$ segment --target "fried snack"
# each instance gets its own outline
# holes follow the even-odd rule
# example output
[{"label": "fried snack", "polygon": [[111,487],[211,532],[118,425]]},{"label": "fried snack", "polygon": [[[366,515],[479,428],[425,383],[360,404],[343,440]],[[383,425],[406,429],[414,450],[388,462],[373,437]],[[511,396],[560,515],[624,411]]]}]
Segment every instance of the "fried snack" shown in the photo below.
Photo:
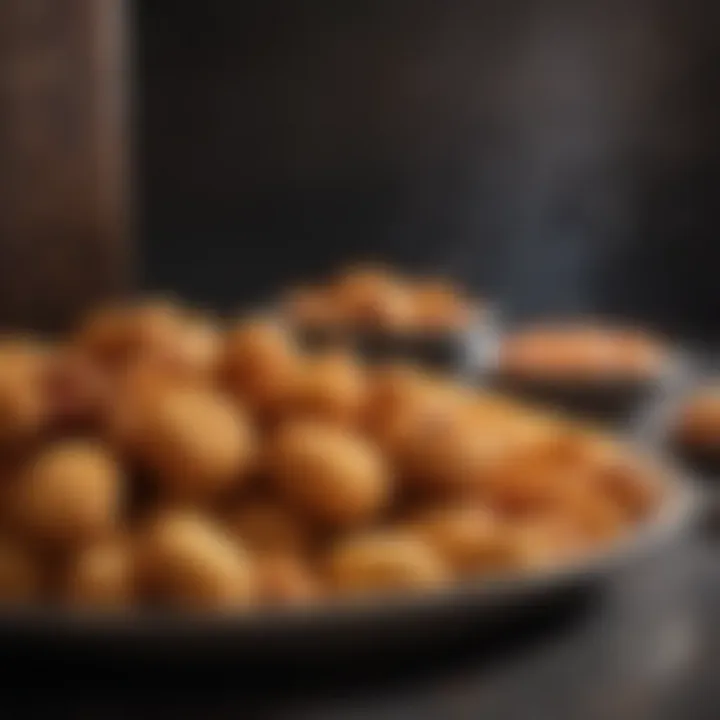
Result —
[{"label": "fried snack", "polygon": [[587,540],[578,535],[577,528],[564,516],[542,515],[522,519],[512,524],[509,528],[515,559],[515,567],[519,570],[543,569],[560,564],[573,558],[588,548]]},{"label": "fried snack", "polygon": [[329,290],[332,300],[340,315],[348,325],[360,328],[385,331],[405,330],[412,325],[413,309],[412,297],[404,283],[383,267],[357,266],[342,273],[331,285]]},{"label": "fried snack", "polygon": [[38,600],[42,586],[41,570],[37,560],[31,552],[16,540],[4,536],[0,541],[0,604],[7,603],[28,602]]},{"label": "fried snack", "polygon": [[72,558],[68,565],[62,593],[64,601],[73,606],[80,607],[106,609],[115,609],[129,607],[135,600],[135,560],[131,543],[126,539],[112,539],[84,548]]},{"label": "fried snack", "polygon": [[450,496],[482,489],[488,474],[508,451],[509,437],[498,428],[488,427],[483,429],[468,421],[467,415],[458,408],[453,409],[439,405],[437,411],[415,416],[415,422],[409,426],[404,438],[396,438],[394,454],[396,463],[407,485],[442,496]]},{"label": "fried snack", "polygon": [[47,424],[47,406],[43,380],[45,376],[48,354],[46,347],[31,340],[17,338],[0,341],[0,448],[5,452],[10,452],[26,446],[30,442],[37,439]]},{"label": "fried snack", "polygon": [[224,386],[230,395],[262,417],[274,419],[285,411],[291,399],[302,369],[302,360],[297,349],[288,333],[276,323],[262,320],[243,322],[228,333],[221,364],[221,374]]},{"label": "fried snack", "polygon": [[637,331],[620,328],[606,328],[595,326],[569,326],[542,327],[520,332],[506,340],[501,347],[500,358],[500,368],[503,373],[511,376],[566,380],[655,378],[660,374],[664,362],[665,354],[657,341]]},{"label": "fried snack", "polygon": [[432,431],[432,427],[443,423],[458,422],[461,417],[469,416],[469,405],[473,394],[466,388],[440,381],[432,376],[410,368],[388,367],[375,374],[368,396],[365,425],[368,433],[394,461],[402,466],[408,461],[407,457],[422,441],[425,434]]},{"label": "fried snack", "polygon": [[516,555],[513,540],[506,526],[486,508],[475,505],[466,504],[431,509],[420,513],[409,522],[406,527],[431,546],[454,572],[463,576],[493,571],[513,565]]},{"label": "fried snack", "polygon": [[366,399],[366,377],[363,369],[355,358],[343,352],[330,352],[306,359],[292,391],[292,413],[297,416],[324,421],[343,426],[355,426],[360,422]]},{"label": "fried snack", "polygon": [[172,301],[161,299],[107,306],[91,313],[76,333],[75,340],[76,345],[105,367],[115,369],[123,366],[130,360],[140,355],[164,354],[168,347],[173,345],[183,321],[183,312],[179,305]]},{"label": "fried snack", "polygon": [[151,601],[178,608],[196,610],[232,610],[243,609],[254,603],[257,596],[255,570],[247,552],[212,522],[199,514],[186,510],[168,510],[159,513],[138,538],[138,576],[141,589]]},{"label": "fried snack", "polygon": [[298,555],[286,553],[276,553],[272,554],[264,554],[256,559],[256,568],[260,602],[273,606],[302,605],[317,601],[321,595],[321,587],[319,581],[313,574],[307,564]]},{"label": "fried snack", "polygon": [[222,336],[215,322],[202,314],[188,311],[172,301],[162,300],[142,302],[105,308],[90,316],[77,333],[74,345],[107,371],[121,372],[134,363],[141,362],[157,368],[158,372],[185,381],[205,382],[214,380],[219,361],[222,343]]},{"label": "fried snack", "polygon": [[110,408],[112,397],[112,385],[109,377],[91,357],[72,346],[64,346],[55,350],[48,359],[43,377],[48,426],[55,432],[98,431],[102,428]]},{"label": "fried snack", "polygon": [[266,462],[271,481],[288,503],[317,521],[335,526],[352,526],[368,522],[377,517],[387,505],[391,494],[390,476],[382,457],[373,446],[352,433],[336,427],[312,421],[298,420],[288,422],[279,428],[266,451]]},{"label": "fried snack", "polygon": [[293,554],[302,555],[308,550],[311,539],[311,531],[302,518],[285,506],[276,502],[259,500],[253,502],[243,503],[224,515],[225,524],[229,532],[251,551],[257,554]]},{"label": "fried snack", "polygon": [[164,364],[168,371],[180,377],[185,378],[214,381],[218,373],[223,347],[223,336],[217,324],[210,318],[198,313],[186,313],[174,343],[167,350],[166,360]]},{"label": "fried snack", "polygon": [[123,504],[123,479],[121,470],[113,457],[103,445],[89,440],[68,440],[51,445],[30,461],[13,483],[9,500],[11,521],[31,539],[51,546],[73,548],[92,542],[113,532],[119,523]]},{"label": "fried snack", "polygon": [[281,305],[284,314],[291,322],[301,328],[309,330],[313,329],[327,330],[338,329],[342,323],[339,314],[339,309],[333,301],[331,294],[327,289],[312,287],[300,287],[292,289],[283,299]]},{"label": "fried snack", "polygon": [[163,490],[176,499],[209,499],[242,484],[248,477],[254,461],[256,442],[253,428],[243,411],[225,397],[212,391],[190,387],[165,387],[139,395],[135,404],[127,410],[127,419],[123,419],[125,444],[130,447],[141,465],[153,473]]},{"label": "fried snack", "polygon": [[676,440],[690,448],[706,448],[712,450],[720,450],[720,386],[713,386],[699,391],[687,401],[680,413],[674,432]]},{"label": "fried snack", "polygon": [[618,508],[625,520],[637,521],[647,516],[657,507],[659,500],[658,482],[654,481],[661,473],[660,469],[651,467],[640,459],[620,454],[613,460],[597,466],[594,476],[595,482],[601,493],[613,504]]},{"label": "fried snack", "polygon": [[414,322],[415,327],[419,330],[427,332],[432,332],[457,330],[467,326],[470,320],[471,310],[470,303],[457,290],[452,284],[439,280],[429,279],[415,282],[412,287],[412,295]]},{"label": "fried snack", "polygon": [[355,536],[342,541],[331,550],[327,559],[328,580],[333,590],[342,595],[349,595],[382,592],[430,589],[444,585],[449,579],[448,569],[434,549],[421,539],[407,532],[389,530]]}]

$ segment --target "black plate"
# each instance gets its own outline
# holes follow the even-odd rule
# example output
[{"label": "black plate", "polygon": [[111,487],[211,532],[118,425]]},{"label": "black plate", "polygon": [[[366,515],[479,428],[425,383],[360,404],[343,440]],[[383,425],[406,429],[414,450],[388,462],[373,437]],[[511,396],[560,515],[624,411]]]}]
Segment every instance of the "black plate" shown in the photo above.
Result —
[{"label": "black plate", "polygon": [[296,328],[296,334],[307,349],[316,350],[340,346],[348,347],[370,362],[402,360],[417,363],[429,368],[450,374],[471,377],[489,364],[497,348],[498,322],[496,314],[487,308],[480,313],[476,313],[471,323],[462,330],[434,333],[390,333],[378,331],[343,331],[319,328]]},{"label": "black plate", "polygon": [[233,658],[246,661],[300,660],[311,657],[347,657],[399,648],[432,646],[436,640],[459,635],[473,628],[496,626],[519,612],[547,604],[571,592],[607,581],[618,571],[659,552],[689,526],[699,506],[696,484],[675,472],[663,474],[663,502],[655,515],[630,534],[608,548],[570,564],[531,573],[516,573],[464,583],[433,593],[389,596],[339,602],[303,609],[264,610],[232,615],[204,614],[188,615],[148,612],[120,615],[63,612],[38,609],[6,610],[0,617],[0,646],[6,651],[35,649],[43,654],[76,652],[97,653],[178,662]]},{"label": "black plate", "polygon": [[657,377],[637,378],[602,378],[583,380],[571,378],[547,378],[504,373],[498,368],[490,368],[486,375],[487,384],[496,389],[522,399],[565,411],[575,415],[625,428],[637,423],[638,419],[644,417],[676,395],[686,383],[689,372],[686,360],[678,355],[669,359],[661,373]]}]

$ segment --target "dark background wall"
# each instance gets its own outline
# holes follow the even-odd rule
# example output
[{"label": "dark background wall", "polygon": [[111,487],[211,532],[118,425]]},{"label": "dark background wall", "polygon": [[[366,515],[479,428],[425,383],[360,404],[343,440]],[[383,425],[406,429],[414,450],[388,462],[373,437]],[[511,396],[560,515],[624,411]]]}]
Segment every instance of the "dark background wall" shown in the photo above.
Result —
[{"label": "dark background wall", "polygon": [[136,4],[139,152],[145,285],[179,290],[195,299],[227,307],[271,295],[281,284],[320,273],[347,259],[380,257],[408,266],[449,271],[481,292],[495,297],[517,316],[593,311],[633,316],[685,335],[720,335],[720,295],[716,281],[720,258],[717,215],[720,198],[720,54],[717,41],[720,16],[715,0],[432,0],[263,0],[172,3],[147,0]]}]

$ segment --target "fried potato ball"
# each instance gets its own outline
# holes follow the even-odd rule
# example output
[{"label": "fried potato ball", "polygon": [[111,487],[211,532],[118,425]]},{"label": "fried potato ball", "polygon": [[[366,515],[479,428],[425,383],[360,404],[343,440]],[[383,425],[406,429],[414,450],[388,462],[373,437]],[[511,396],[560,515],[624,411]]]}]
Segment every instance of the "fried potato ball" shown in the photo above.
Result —
[{"label": "fried potato ball", "polygon": [[587,539],[579,535],[576,527],[563,516],[542,515],[525,519],[510,526],[510,530],[515,554],[515,567],[520,570],[543,569],[567,561],[587,549]]},{"label": "fried potato ball", "polygon": [[276,502],[259,500],[242,504],[225,515],[225,523],[230,533],[251,551],[260,554],[302,554],[309,548],[311,531],[304,520],[288,508]]},{"label": "fried potato ball", "polygon": [[0,603],[8,603],[25,602],[37,600],[41,592],[42,583],[41,570],[37,560],[29,550],[16,541],[6,537],[0,540]]},{"label": "fried potato ball", "polygon": [[446,411],[440,406],[440,411],[422,416],[416,416],[416,420],[402,440],[396,443],[395,460],[406,484],[439,495],[450,496],[483,489],[488,476],[507,454],[510,442],[507,434],[500,429],[491,427],[481,430],[468,420],[463,412]]},{"label": "fried potato ball", "polygon": [[353,326],[384,331],[405,330],[412,324],[413,310],[412,297],[404,283],[384,268],[368,266],[358,266],[347,270],[335,280],[330,289],[332,300],[343,318]]},{"label": "fried potato ball", "polygon": [[622,328],[605,328],[597,326],[568,325],[566,326],[540,327],[520,332],[506,340],[501,347],[500,364],[505,373],[519,376],[567,379],[603,379],[656,377],[661,371],[665,361],[665,353],[658,342],[640,332]]},{"label": "fried potato ball", "polygon": [[357,435],[337,427],[312,421],[298,420],[289,422],[280,427],[267,449],[267,460],[270,479],[288,503],[320,522],[340,526],[351,526],[370,521],[382,511],[390,499],[391,487],[389,472],[380,453],[370,444]]},{"label": "fried potato ball", "polygon": [[67,567],[63,590],[63,599],[72,606],[93,608],[110,609],[127,607],[135,601],[135,560],[131,543],[127,540],[112,539],[88,546],[72,558]]},{"label": "fried potato ball", "polygon": [[398,362],[390,362],[375,368],[368,375],[367,405],[369,415],[381,417],[395,411],[398,407],[402,407],[412,402],[417,394],[428,391],[430,380],[427,373],[414,365]]},{"label": "fried potato ball", "polygon": [[172,346],[182,322],[182,311],[179,304],[163,299],[113,305],[101,308],[90,315],[78,330],[75,341],[80,348],[105,366],[113,368],[124,365],[128,360],[141,354],[152,354],[157,351],[164,352],[168,346]]},{"label": "fried potato ball", "polygon": [[226,388],[230,395],[262,416],[275,417],[282,412],[290,401],[302,369],[302,360],[298,350],[288,333],[276,323],[262,320],[255,320],[242,323],[228,333],[221,366],[221,373]]},{"label": "fried potato ball", "polygon": [[215,379],[222,345],[222,334],[212,319],[196,312],[190,312],[170,301],[154,301],[105,308],[90,317],[79,331],[76,343],[78,348],[106,369],[114,372],[122,371],[130,364],[141,361],[172,378],[204,382]]},{"label": "fried potato ball", "polygon": [[169,606],[193,610],[229,610],[247,607],[255,601],[257,592],[255,572],[248,553],[207,518],[188,510],[168,510],[158,514],[141,535],[138,541],[138,576],[142,587],[153,600]]},{"label": "fried potato ball", "polygon": [[379,379],[376,377],[369,395],[370,399],[366,411],[366,428],[371,437],[381,446],[387,455],[402,466],[409,462],[408,457],[424,440],[427,435],[434,433],[434,428],[451,424],[458,424],[467,413],[466,406],[471,398],[466,388],[441,382],[431,376],[411,371],[400,377],[401,371],[385,370]]},{"label": "fried potato ball", "polygon": [[414,323],[418,329],[433,332],[451,330],[456,330],[465,326],[469,323],[471,312],[470,305],[452,284],[438,280],[415,281],[412,290],[412,295]]},{"label": "fried potato ball", "polygon": [[180,377],[184,377],[214,380],[218,371],[223,345],[223,336],[218,325],[209,318],[199,313],[185,315],[175,343],[167,351],[167,365],[171,372],[176,372]]},{"label": "fried potato ball", "polygon": [[431,589],[445,584],[449,577],[447,568],[435,550],[421,539],[406,532],[387,530],[356,536],[342,541],[331,550],[327,559],[328,577],[331,587],[339,594],[361,594],[374,592]]},{"label": "fried potato ball", "polygon": [[123,476],[114,458],[103,445],[87,440],[68,440],[51,445],[30,461],[14,482],[11,495],[11,519],[32,539],[62,547],[75,547],[103,537],[115,529],[119,521],[123,503]]},{"label": "fried potato ball", "polygon": [[281,554],[264,554],[256,560],[259,597],[262,602],[272,606],[282,606],[306,604],[316,601],[320,598],[322,590],[319,581],[310,570],[306,563],[299,556],[292,554]]},{"label": "fried potato ball", "polygon": [[328,291],[324,288],[308,287],[293,288],[283,300],[281,304],[284,313],[294,325],[307,329],[337,329],[343,323],[339,315],[339,310]]},{"label": "fried potato ball", "polygon": [[675,429],[675,437],[682,443],[690,447],[697,446],[711,449],[720,448],[720,386],[712,386],[697,393],[689,399],[681,411]]},{"label": "fried potato ball", "polygon": [[304,417],[313,418],[347,426],[357,425],[361,419],[366,399],[366,376],[358,361],[348,353],[334,351],[307,359],[292,391],[292,413]]},{"label": "fried potato ball", "polygon": [[38,343],[20,338],[14,340],[10,339],[0,342],[0,446],[6,451],[22,446],[38,437],[46,425],[48,411],[43,381],[45,376],[48,353],[46,348]]},{"label": "fried potato ball", "polygon": [[457,574],[465,575],[494,570],[512,565],[515,555],[512,539],[505,526],[488,509],[470,505],[458,505],[449,507],[442,507],[420,513],[407,524],[409,528],[432,547]]},{"label": "fried potato ball", "polygon": [[579,469],[543,456],[540,452],[533,449],[523,452],[508,451],[486,474],[482,486],[482,491],[489,504],[509,517],[515,517],[557,506],[567,498],[575,483],[584,479],[578,477]]},{"label": "fried potato ball", "polygon": [[131,428],[129,439],[142,465],[155,474],[163,490],[173,497],[202,500],[211,498],[243,483],[247,478],[253,464],[256,444],[254,431],[248,419],[239,407],[223,396],[208,390],[189,387],[161,388],[158,392],[148,392],[133,409],[135,416],[127,421]]},{"label": "fried potato ball", "polygon": [[660,500],[660,493],[656,479],[662,474],[661,470],[639,460],[619,454],[614,461],[601,464],[596,467],[594,476],[595,482],[606,498],[620,510],[625,518],[636,521],[648,516],[657,506]]},{"label": "fried potato ball", "polygon": [[89,356],[70,346],[57,349],[48,360],[44,376],[44,390],[48,416],[48,424],[53,430],[66,431],[86,430],[93,431],[100,429],[107,416],[111,401],[112,387],[109,377]]}]

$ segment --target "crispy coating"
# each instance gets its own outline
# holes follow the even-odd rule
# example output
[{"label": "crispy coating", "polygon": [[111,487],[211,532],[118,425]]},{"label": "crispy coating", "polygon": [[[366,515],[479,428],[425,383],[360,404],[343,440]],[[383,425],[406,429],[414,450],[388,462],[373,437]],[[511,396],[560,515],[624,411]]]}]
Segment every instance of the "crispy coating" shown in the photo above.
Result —
[{"label": "crispy coating", "polygon": [[274,606],[303,605],[314,602],[320,599],[322,590],[319,580],[311,570],[308,564],[298,555],[287,553],[276,553],[272,554],[264,554],[256,559],[257,577],[260,598],[261,602]]},{"label": "crispy coating", "polygon": [[689,398],[681,409],[674,431],[675,438],[685,445],[713,449],[720,449],[720,385],[715,385],[699,391]]},{"label": "crispy coating", "polygon": [[470,320],[471,311],[470,304],[467,300],[451,283],[440,280],[429,279],[415,282],[412,288],[414,323],[418,329],[429,332],[456,330],[467,326]]},{"label": "crispy coating", "polygon": [[436,588],[445,584],[449,578],[448,570],[437,552],[423,540],[407,532],[387,530],[364,534],[345,539],[331,549],[327,560],[328,576],[332,588],[341,595],[350,595],[377,592],[404,591]]},{"label": "crispy coating", "polygon": [[356,426],[361,420],[366,400],[366,377],[363,369],[354,357],[344,352],[330,352],[306,359],[292,392],[292,414],[329,422],[344,426]]},{"label": "crispy coating", "polygon": [[288,333],[278,324],[263,320],[254,320],[241,323],[229,332],[226,339],[221,368],[224,385],[229,394],[261,416],[273,418],[283,413],[291,400],[302,369],[302,357]]},{"label": "crispy coating", "polygon": [[510,375],[557,379],[615,379],[656,378],[661,372],[666,357],[660,343],[638,331],[621,328],[607,328],[591,325],[568,325],[552,327],[541,327],[519,332],[505,341],[501,348],[500,365],[503,372]]},{"label": "crispy coating", "polygon": [[331,294],[327,289],[319,287],[301,287],[292,289],[284,298],[281,304],[284,313],[293,324],[306,329],[330,329],[337,328],[342,324],[339,309],[333,301]]},{"label": "crispy coating", "polygon": [[128,608],[136,599],[135,576],[135,558],[131,542],[127,538],[120,539],[114,538],[81,549],[68,563],[63,590],[63,599],[71,606],[104,609]]},{"label": "crispy coating", "polygon": [[129,412],[131,416],[127,423],[126,436],[143,466],[153,473],[165,492],[174,497],[203,499],[211,498],[240,485],[248,478],[254,459],[256,446],[255,433],[249,420],[239,407],[223,396],[209,390],[186,387],[159,389],[141,396],[138,403]]},{"label": "crispy coating", "polygon": [[412,297],[403,281],[384,268],[368,266],[350,267],[334,281],[330,289],[332,301],[348,325],[359,327],[387,331],[407,329],[412,324],[413,310]]},{"label": "crispy coating", "polygon": [[266,451],[266,458],[271,479],[277,489],[288,502],[300,511],[321,522],[341,526],[351,526],[369,522],[380,514],[390,500],[391,486],[389,473],[381,455],[374,447],[355,434],[330,425],[301,420],[288,422],[279,429]]},{"label": "crispy coating", "polygon": [[180,306],[175,302],[163,299],[132,303],[118,304],[101,308],[90,314],[76,333],[75,342],[79,348],[104,365],[111,368],[121,367],[131,359],[141,355],[149,355],[166,352],[167,348],[173,345],[182,324],[183,315]]},{"label": "crispy coating", "polygon": [[302,555],[310,548],[312,531],[306,522],[295,512],[280,503],[267,500],[258,500],[242,503],[225,515],[225,524],[231,534],[250,550],[259,554],[276,554],[280,553]]},{"label": "crispy coating", "polygon": [[46,409],[48,417],[48,424],[55,432],[78,431],[97,431],[101,429],[111,406],[113,389],[110,378],[92,358],[73,346],[58,347],[48,359],[43,377]]},{"label": "crispy coating", "polygon": [[46,347],[31,340],[17,338],[0,341],[0,447],[5,453],[36,440],[47,426],[48,412],[44,383],[48,357],[48,351]]},{"label": "crispy coating", "polygon": [[420,513],[407,524],[409,528],[432,547],[456,573],[463,575],[476,574],[500,569],[513,565],[515,555],[512,538],[505,525],[486,508],[469,504],[462,504],[448,507],[440,507]]},{"label": "crispy coating", "polygon": [[138,553],[137,568],[140,586],[152,601],[184,609],[199,610],[229,610],[245,608],[255,602],[257,593],[255,572],[249,554],[217,526],[201,515],[189,510],[174,509],[160,512],[149,524],[138,540]]},{"label": "crispy coating", "polygon": [[457,330],[468,325],[472,313],[471,303],[462,291],[449,282],[441,279],[402,277],[382,265],[360,264],[347,267],[324,286],[302,286],[291,290],[281,304],[282,311],[293,324],[306,328],[347,329],[399,334],[416,333],[433,333]]},{"label": "crispy coating", "polygon": [[119,521],[123,505],[123,477],[116,461],[103,445],[86,440],[69,440],[51,445],[30,461],[14,482],[10,502],[11,521],[31,538],[41,542],[63,547],[77,547],[102,537],[114,531]]}]

